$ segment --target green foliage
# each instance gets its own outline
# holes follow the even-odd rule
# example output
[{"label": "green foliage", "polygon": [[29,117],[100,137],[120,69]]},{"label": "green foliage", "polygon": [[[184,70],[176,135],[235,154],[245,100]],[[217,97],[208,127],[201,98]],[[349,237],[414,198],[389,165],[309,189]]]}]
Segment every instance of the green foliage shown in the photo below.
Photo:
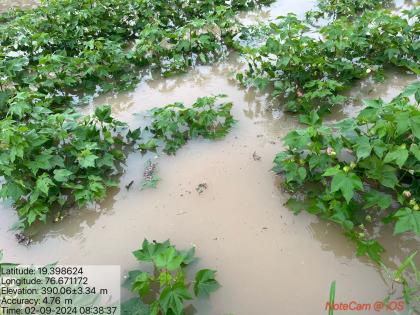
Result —
[{"label": "green foliage", "polygon": [[141,150],[153,149],[162,144],[166,153],[173,154],[189,140],[201,137],[208,139],[218,139],[224,137],[233,125],[235,121],[231,113],[232,103],[216,103],[223,95],[207,97],[200,98],[190,107],[186,107],[181,103],[174,103],[161,108],[155,108],[150,111],[151,119],[150,124],[144,127],[141,132],[142,136],[139,146]]},{"label": "green foliage", "polygon": [[267,38],[261,46],[243,48],[248,66],[246,71],[237,75],[238,79],[245,85],[260,88],[264,88],[271,84],[274,88],[273,96],[281,98],[285,103],[285,107],[288,111],[309,113],[314,109],[320,109],[322,114],[333,106],[342,103],[347,99],[338,93],[346,88],[350,87],[355,80],[365,78],[372,75],[378,80],[383,79],[383,70],[385,66],[390,65],[404,68],[416,73],[420,73],[419,64],[420,47],[418,44],[420,35],[417,10],[413,9],[398,15],[385,10],[367,11],[351,20],[345,17],[336,19],[318,30],[320,36],[313,36],[309,31],[313,29],[308,22],[300,20],[293,14],[278,17],[275,22],[270,24]]},{"label": "green foliage", "polygon": [[[110,106],[97,107],[94,115],[82,117],[71,110],[55,113],[43,107],[35,107],[23,121],[10,116],[0,121],[0,175],[4,177],[5,181],[0,190],[0,198],[10,199],[17,210],[22,224],[26,227],[37,221],[45,221],[47,217],[56,211],[69,208],[75,204],[80,207],[90,203],[102,200],[106,195],[107,187],[118,186],[118,176],[121,171],[120,164],[125,161],[125,155],[133,149],[134,143],[141,151],[153,151],[162,146],[166,153],[173,154],[190,139],[201,137],[208,139],[217,139],[225,136],[235,121],[231,114],[232,103],[217,103],[219,96],[199,98],[190,109],[178,103],[151,110],[147,126],[126,132],[126,125],[112,118]],[[160,177],[156,174],[156,164],[150,163],[146,168],[142,188],[156,187]]]},{"label": "green foliage", "polygon": [[336,289],[336,281],[333,281],[330,286],[329,298],[329,302],[328,315],[334,315],[334,308],[333,306],[335,301]]},{"label": "green foliage", "polygon": [[[101,0],[68,0],[64,1],[44,0],[40,6],[29,10],[12,10],[0,15],[0,175],[6,177],[1,189],[1,198],[11,198],[25,227],[39,220],[44,221],[55,209],[71,207],[75,203],[79,206],[103,199],[107,188],[116,184],[110,177],[118,173],[118,164],[125,159],[124,153],[141,137],[140,130],[133,130],[125,134],[118,130],[122,124],[112,119],[110,107],[99,108],[92,117],[79,117],[69,109],[74,105],[86,102],[92,95],[115,89],[131,88],[137,81],[140,67],[156,68],[166,75],[184,71],[191,65],[214,62],[223,55],[236,33],[239,24],[235,17],[237,11],[270,2],[266,0],[237,0],[227,3],[221,0],[189,1],[173,0],[169,1]],[[189,139],[199,136],[211,139],[221,137],[231,126],[230,105],[214,105],[213,97],[199,102],[194,110],[181,110],[174,106],[163,111],[156,110],[151,131],[156,138],[141,139],[140,150],[154,150],[161,141],[167,141],[167,151],[172,153]],[[188,135],[184,135],[181,124],[176,134],[160,134],[167,129],[158,123],[173,114],[174,117],[180,115],[180,121],[174,119],[171,123],[190,124]],[[156,185],[157,177],[150,182]]]},{"label": "green foliage", "polygon": [[420,143],[420,112],[417,106],[410,103],[409,95],[414,95],[419,103],[420,85],[416,82],[408,87],[403,93],[388,104],[380,100],[365,101],[367,106],[354,118],[344,120],[330,126],[322,125],[317,121],[306,129],[293,131],[283,139],[288,149],[278,154],[274,161],[275,165],[274,170],[284,176],[286,186],[290,191],[306,193],[304,200],[294,196],[288,203],[296,213],[303,209],[340,224],[344,229],[349,237],[357,243],[359,256],[366,254],[376,261],[380,261],[380,254],[385,250],[373,239],[369,239],[364,225],[381,218],[385,223],[395,222],[394,233],[399,234],[410,231],[420,235],[420,208],[418,204],[420,200],[420,156],[418,150]]},{"label": "green foliage", "polygon": [[120,88],[130,88],[136,83],[139,66],[145,65],[155,67],[167,74],[184,71],[190,66],[199,63],[208,63],[214,61],[223,54],[235,34],[238,23],[234,15],[238,10],[247,9],[265,1],[246,0],[232,1],[228,4],[221,0],[191,1],[172,0],[168,1],[101,0],[93,2],[89,0],[72,0],[62,1],[46,0],[38,7],[25,11],[12,11],[4,15],[0,27],[0,85],[15,93],[25,87],[49,97],[55,102],[63,105],[70,102],[76,88],[90,94],[99,91],[108,91],[116,86]]},{"label": "green foliage", "polygon": [[[138,270],[131,271],[125,285],[129,287],[133,293],[138,294],[140,298],[135,298],[125,302],[122,306],[123,314],[167,314],[179,315],[184,314],[185,303],[193,299],[192,294],[189,289],[189,284],[186,279],[185,268],[195,260],[195,247],[186,252],[179,251],[168,241],[161,243],[155,242],[151,243],[146,240],[143,241],[142,248],[132,253],[138,261],[152,263],[156,271],[152,274]],[[197,272],[193,282],[194,294],[197,297],[203,296],[207,297],[213,292],[217,290],[220,286],[215,277],[217,271],[204,269]],[[142,300],[149,296],[153,296],[153,302],[149,305],[145,304]],[[148,307],[148,313],[143,310]]]},{"label": "green foliage", "polygon": [[314,18],[318,19],[327,16],[332,18],[343,17],[353,17],[356,15],[368,10],[378,10],[391,5],[392,1],[390,0],[318,0],[317,6],[317,10],[309,11],[307,15],[308,18]]},{"label": "green foliage", "polygon": [[407,257],[397,270],[392,271],[381,262],[382,269],[386,272],[385,273],[392,282],[392,292],[386,297],[385,301],[389,301],[395,294],[395,286],[401,287],[404,300],[407,307],[405,310],[408,314],[414,313],[418,313],[420,311],[419,307],[420,297],[420,271],[414,261],[414,257],[416,256],[417,252],[415,252]]},{"label": "green foliage", "polygon": [[79,207],[95,201],[101,200],[105,197],[107,187],[114,186],[118,183],[111,178],[116,172],[118,165],[125,159],[125,155],[121,149],[122,141],[119,136],[113,134],[125,125],[109,116],[109,107],[97,108],[95,115],[83,117],[71,111],[67,111],[60,114],[54,114],[47,111],[34,112],[28,120],[23,122],[9,118],[0,121],[0,175],[4,177],[5,181],[0,190],[0,197],[11,200],[17,209],[20,218],[28,226],[38,220],[43,221],[55,210],[71,207],[75,202]]}]

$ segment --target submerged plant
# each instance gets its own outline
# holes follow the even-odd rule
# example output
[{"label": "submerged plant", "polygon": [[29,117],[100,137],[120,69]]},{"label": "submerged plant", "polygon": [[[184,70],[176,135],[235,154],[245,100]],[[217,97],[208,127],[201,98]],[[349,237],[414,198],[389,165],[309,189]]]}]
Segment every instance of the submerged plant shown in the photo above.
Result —
[{"label": "submerged plant", "polygon": [[316,117],[309,122],[310,128],[291,131],[284,139],[287,149],[276,156],[274,171],[283,175],[285,186],[292,192],[300,192],[288,201],[288,205],[297,213],[304,210],[340,224],[348,236],[358,244],[358,255],[366,254],[379,263],[384,248],[374,239],[369,237],[365,226],[376,220],[381,220],[385,223],[394,223],[394,234],[410,232],[420,235],[420,187],[419,183],[420,165],[420,112],[417,106],[411,103],[408,97],[414,94],[418,104],[420,100],[420,84],[416,82],[408,87],[404,92],[388,104],[380,100],[365,101],[366,107],[354,118],[347,119],[329,126],[320,124]]},{"label": "submerged plant", "polygon": [[[110,108],[98,109],[95,115],[83,117],[72,110],[74,105],[84,103],[90,96],[116,89],[131,88],[138,80],[140,67],[156,68],[166,75],[184,71],[191,65],[214,62],[223,55],[237,31],[239,23],[235,17],[235,12],[271,1],[263,0],[237,0],[227,3],[222,0],[186,1],[82,0],[65,1],[45,0],[36,8],[24,11],[15,10],[0,14],[0,173],[5,179],[0,192],[2,198],[11,200],[18,211],[22,226],[26,227],[37,221],[44,221],[53,211],[76,205],[80,206],[103,199],[106,194],[106,188],[118,184],[113,179],[119,172],[118,165],[125,160],[125,154],[140,137],[139,130],[122,133],[118,130],[123,124],[110,117]],[[189,139],[199,136],[214,139],[226,133],[233,121],[230,115],[230,105],[215,105],[213,98],[201,99],[193,110],[183,109],[177,104],[163,110],[155,110],[155,124],[150,126],[151,139],[138,141],[140,150],[153,150],[158,142],[165,142],[165,150],[172,154]],[[170,127],[164,127],[165,118],[175,117]],[[174,135],[168,128],[179,128]],[[184,133],[184,124],[188,124],[188,134]]]},{"label": "submerged plant", "polygon": [[247,69],[244,73],[240,73],[236,76],[244,85],[264,88],[270,85],[274,88],[273,96],[281,98],[285,103],[285,109],[289,111],[308,113],[314,109],[324,113],[330,110],[332,106],[342,103],[347,99],[339,93],[349,87],[355,80],[365,78],[372,75],[378,80],[382,80],[384,67],[391,65],[404,68],[415,73],[420,73],[419,64],[419,48],[418,44],[420,36],[419,30],[418,9],[413,9],[398,15],[385,10],[367,11],[351,20],[344,17],[333,21],[319,29],[319,38],[310,33],[312,26],[307,22],[300,20],[293,14],[279,17],[269,25],[269,35],[261,46],[242,48],[247,62]]},{"label": "submerged plant", "polygon": [[209,63],[217,60],[230,44],[239,24],[235,17],[237,11],[270,1],[237,1],[207,0],[203,2],[172,0],[168,1],[100,0],[93,2],[89,0],[78,0],[60,1],[46,0],[39,7],[25,11],[10,12],[0,25],[0,86],[2,90],[0,97],[0,109],[5,103],[10,103],[12,96],[23,89],[28,89],[49,97],[56,106],[65,107],[74,101],[75,91],[91,94],[118,88],[131,88],[138,80],[139,66],[147,66],[156,68],[166,75],[185,71],[189,66],[199,63]]},{"label": "submerged plant", "polygon": [[[72,110],[67,110],[61,113],[55,113],[41,106],[34,108],[23,121],[10,117],[0,120],[0,175],[5,178],[0,190],[0,198],[11,200],[18,213],[20,220],[19,227],[27,227],[38,221],[45,222],[49,216],[75,206],[81,207],[104,199],[107,193],[107,188],[118,186],[118,178],[127,154],[137,148],[142,151],[153,151],[161,147],[166,153],[173,154],[189,140],[201,137],[208,139],[219,139],[226,135],[235,122],[231,113],[232,103],[217,102],[221,96],[199,98],[190,108],[178,103],[152,109],[149,113],[149,120],[145,127],[127,131],[127,125],[111,117],[111,106],[98,107],[93,115],[83,117]],[[143,188],[156,186],[159,179],[156,173],[156,165],[152,162],[145,173],[145,180],[142,184]]]},{"label": "submerged plant", "polygon": [[414,261],[417,252],[415,252],[407,257],[397,270],[391,271],[385,264],[381,263],[382,268],[387,276],[391,281],[391,291],[385,299],[386,304],[391,298],[395,298],[399,288],[402,292],[402,297],[407,307],[406,312],[409,314],[413,313],[418,313],[420,310],[419,306],[420,300],[420,271]]},{"label": "submerged plant", "polygon": [[202,137],[206,139],[219,139],[225,136],[229,131],[235,122],[231,112],[233,103],[227,102],[216,102],[221,98],[226,97],[222,95],[198,98],[191,107],[186,107],[181,103],[175,103],[159,108],[155,108],[150,111],[150,123],[138,131],[141,135],[138,148],[141,150],[147,150],[154,149],[162,145],[165,152],[169,154],[173,154],[190,140],[198,137]]},{"label": "submerged plant", "polygon": [[353,18],[357,15],[363,13],[364,11],[379,10],[389,6],[392,4],[392,0],[317,0],[317,10],[308,11],[307,16],[309,18],[313,18],[318,19],[322,17],[329,17],[335,19],[340,17]]},{"label": "submerged plant", "polygon": [[121,148],[124,143],[116,131],[126,125],[110,117],[110,107],[98,107],[94,115],[82,117],[70,110],[59,114],[54,114],[44,109],[38,112],[33,112],[27,122],[22,122],[9,118],[0,121],[0,174],[5,180],[0,191],[0,196],[4,199],[10,199],[17,210],[20,219],[26,227],[37,221],[46,221],[47,217],[56,210],[69,208],[75,204],[79,207],[92,202],[101,200],[105,197],[107,187],[115,186],[119,183],[111,178],[117,173],[118,165],[125,159],[125,155]]},{"label": "submerged plant", "polygon": [[[122,304],[122,314],[148,314],[179,315],[184,314],[185,303],[193,299],[193,294],[197,297],[207,297],[212,293],[217,290],[220,286],[215,278],[216,271],[208,269],[202,269],[195,274],[195,280],[191,283],[187,282],[185,270],[195,259],[195,249],[194,247],[188,251],[178,251],[168,240],[162,243],[143,241],[142,248],[132,253],[138,261],[144,263],[152,263],[154,268],[154,273],[143,272],[139,270],[129,272],[127,280],[125,284],[134,293],[139,296]],[[144,300],[148,297],[152,299],[152,303],[146,304]]]}]

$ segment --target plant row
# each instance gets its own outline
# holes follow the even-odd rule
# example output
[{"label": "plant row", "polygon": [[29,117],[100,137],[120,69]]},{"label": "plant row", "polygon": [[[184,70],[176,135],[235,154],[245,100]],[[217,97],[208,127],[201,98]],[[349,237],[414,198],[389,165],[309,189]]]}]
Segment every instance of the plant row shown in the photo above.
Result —
[{"label": "plant row", "polygon": [[255,47],[242,46],[247,64],[247,70],[237,75],[238,79],[246,85],[260,88],[273,87],[272,95],[282,101],[287,111],[306,113],[316,110],[321,114],[327,112],[335,105],[344,103],[347,98],[339,93],[350,87],[354,81],[372,76],[378,81],[383,80],[385,67],[394,66],[404,69],[416,74],[420,73],[419,63],[420,47],[419,9],[415,8],[398,14],[387,10],[364,11],[359,15],[338,17],[319,29],[313,27],[309,21],[299,19],[293,14],[279,17],[268,26],[263,26],[265,38],[262,44]]},{"label": "plant row", "polygon": [[201,137],[208,139],[217,139],[223,137],[233,125],[234,120],[231,114],[232,103],[218,102],[219,96],[199,98],[189,109],[179,103],[151,110],[149,114],[149,120],[142,126],[134,130],[128,130],[127,125],[111,117],[111,106],[98,107],[93,115],[81,116],[72,110],[68,110],[62,113],[54,113],[42,107],[36,108],[25,122],[8,117],[0,121],[0,173],[5,179],[0,191],[0,198],[11,200],[18,213],[20,220],[19,226],[23,228],[37,221],[45,221],[47,217],[76,205],[80,207],[104,199],[109,187],[118,186],[118,176],[121,172],[127,153],[136,148],[143,151],[161,149],[172,155],[189,140]]},{"label": "plant row", "polygon": [[[402,94],[389,103],[379,100],[365,101],[366,107],[356,117],[343,120],[331,125],[322,125],[317,116],[310,123],[310,127],[290,132],[283,140],[288,149],[278,154],[275,159],[275,171],[284,175],[286,185],[290,191],[298,191],[304,189],[305,198],[301,200],[301,196],[288,202],[297,211],[304,209],[338,223],[348,232],[355,231],[360,226],[379,219],[387,223],[395,223],[395,234],[411,231],[420,235],[420,188],[419,184],[420,168],[420,111],[417,104],[411,103],[408,96],[415,94],[418,103],[420,99],[420,84],[416,82],[408,87]],[[379,261],[380,247],[375,246],[376,252],[367,252],[374,260]],[[364,240],[364,233],[360,233],[357,240]],[[307,187],[311,182],[318,185]]]},{"label": "plant row", "polygon": [[113,89],[130,88],[139,80],[139,70],[144,67],[158,70],[167,75],[184,71],[193,64],[213,62],[223,55],[239,27],[235,15],[236,11],[250,8],[269,1],[239,0],[227,3],[218,0],[194,1],[162,1],[108,0],[58,1],[46,0],[38,7],[27,11],[13,10],[0,15],[0,173],[4,180],[0,193],[1,198],[11,200],[19,215],[21,227],[26,227],[37,221],[44,221],[51,213],[77,205],[82,206],[104,198],[108,187],[117,185],[126,155],[133,146],[142,150],[151,150],[163,144],[165,152],[173,153],[188,140],[199,136],[215,139],[225,135],[234,122],[230,113],[231,103],[216,104],[217,97],[200,98],[191,109],[176,103],[151,112],[150,125],[127,132],[127,126],[111,117],[111,109],[107,106],[99,108],[90,116],[77,115],[74,106],[83,103],[90,97]]},{"label": "plant row", "polygon": [[[383,224],[393,224],[395,234],[409,233],[420,235],[420,113],[418,106],[420,101],[420,83],[416,82],[407,87],[403,93],[389,103],[379,100],[365,101],[366,107],[354,118],[346,119],[330,125],[324,125],[316,114],[312,113],[312,120],[307,122],[310,126],[305,129],[301,129],[290,132],[284,139],[286,150],[276,155],[274,171],[283,177],[285,186],[293,195],[286,203],[296,214],[303,210],[341,225],[347,236],[357,244],[357,255],[369,255],[372,260],[381,263],[381,255],[385,250],[378,242],[371,231],[372,226]],[[413,97],[417,102],[411,102]]]}]

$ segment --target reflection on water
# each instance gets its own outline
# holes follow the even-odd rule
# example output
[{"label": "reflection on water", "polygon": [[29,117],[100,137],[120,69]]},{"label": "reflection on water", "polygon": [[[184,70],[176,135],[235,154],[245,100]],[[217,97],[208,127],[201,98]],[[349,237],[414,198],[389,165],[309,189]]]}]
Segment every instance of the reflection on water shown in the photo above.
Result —
[{"label": "reflection on water", "polygon": [[372,77],[359,81],[356,81],[352,88],[343,94],[350,98],[347,105],[343,107],[338,107],[334,108],[333,113],[326,118],[327,121],[335,121],[349,117],[354,117],[364,108],[363,100],[374,99],[378,99],[380,98],[387,102],[391,101],[394,98],[409,84],[419,79],[419,77],[401,70],[393,68],[395,69],[388,69],[385,73],[385,81],[381,83],[376,83]]},{"label": "reflection on water", "polygon": [[[90,113],[97,104],[111,103],[115,116],[130,123],[136,123],[136,113],[177,101],[190,105],[200,96],[225,93],[234,104],[233,113],[238,122],[226,138],[219,141],[196,140],[188,144],[174,156],[159,156],[159,174],[162,179],[157,189],[139,190],[145,163],[155,155],[134,153],[129,156],[121,178],[120,188],[112,191],[105,201],[88,209],[71,211],[62,222],[40,226],[30,232],[34,234],[34,243],[28,247],[18,245],[8,228],[16,219],[14,212],[5,205],[1,208],[0,248],[4,248],[7,260],[26,263],[45,263],[56,261],[66,264],[119,264],[125,272],[137,265],[131,254],[145,238],[161,241],[169,238],[181,249],[197,244],[197,254],[201,259],[197,266],[217,269],[219,282],[224,286],[208,301],[199,301],[192,313],[207,315],[213,314],[264,315],[285,314],[296,315],[323,314],[331,280],[337,280],[338,295],[341,301],[354,300],[371,303],[384,297],[388,290],[377,267],[366,259],[355,257],[354,245],[345,238],[339,228],[307,214],[294,215],[283,205],[289,197],[279,187],[279,179],[270,172],[273,156],[283,148],[280,140],[287,132],[300,127],[295,116],[284,114],[277,103],[269,101],[268,94],[241,88],[230,75],[242,66],[232,54],[225,61],[213,66],[200,67],[186,74],[167,79],[160,78],[155,74],[148,75],[134,92],[104,95],[82,110]],[[355,98],[348,106],[336,109],[331,119],[339,119],[353,115],[360,109],[362,98],[382,96],[388,99],[396,95],[406,83],[416,78],[403,73],[390,71],[384,84],[374,85],[368,79],[359,83],[348,94]],[[394,238],[390,229],[383,229],[379,236],[388,249],[386,260],[397,264],[408,253],[418,248],[418,240],[408,237]],[[308,1],[278,1],[275,6],[286,12],[293,10],[302,13]],[[195,189],[199,183],[206,183],[209,188],[202,194],[198,194]],[[255,151],[262,158],[256,162],[252,156]],[[131,180],[135,182],[129,191],[125,187]]]}]

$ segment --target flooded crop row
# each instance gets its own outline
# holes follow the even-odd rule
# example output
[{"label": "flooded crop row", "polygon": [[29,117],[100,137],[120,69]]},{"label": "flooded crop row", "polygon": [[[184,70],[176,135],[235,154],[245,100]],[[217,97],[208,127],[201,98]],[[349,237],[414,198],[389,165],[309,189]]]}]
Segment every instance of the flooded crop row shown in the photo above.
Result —
[{"label": "flooded crop row", "polygon": [[[140,83],[133,92],[103,95],[97,98],[88,106],[80,109],[83,113],[91,113],[98,104],[111,104],[114,116],[134,126],[139,118],[136,114],[152,108],[179,101],[191,105],[198,97],[225,93],[234,105],[233,114],[237,122],[227,137],[218,141],[193,140],[173,156],[133,153],[128,157],[119,188],[112,190],[104,202],[80,211],[70,211],[61,222],[39,225],[29,230],[34,240],[30,246],[17,245],[15,234],[8,229],[17,219],[15,212],[5,203],[1,204],[0,245],[8,261],[41,264],[57,261],[63,264],[100,264],[121,265],[124,273],[136,265],[131,252],[139,247],[144,238],[161,241],[168,239],[180,249],[197,246],[197,256],[201,258],[194,268],[210,267],[217,270],[218,280],[222,286],[209,300],[195,303],[197,315],[220,315],[232,313],[236,315],[275,314],[289,315],[326,314],[325,308],[330,282],[336,280],[338,301],[357,301],[361,303],[373,303],[382,299],[388,292],[388,287],[379,268],[366,258],[356,257],[353,243],[345,238],[338,227],[308,214],[294,215],[284,204],[289,197],[280,187],[279,180],[271,171],[273,158],[283,147],[281,140],[288,132],[301,127],[296,116],[284,113],[280,105],[271,100],[267,94],[242,88],[234,78],[234,73],[241,68],[240,57],[233,53],[227,59],[212,66],[201,66],[185,74],[167,78],[151,75]],[[380,84],[367,80],[357,83],[348,94],[355,98],[349,105],[335,110],[328,120],[332,121],[356,115],[362,105],[361,99],[382,97],[389,100],[417,77],[402,72],[388,71],[386,81]],[[409,253],[419,249],[418,240],[392,236],[392,228],[382,229],[378,238],[388,247],[384,259],[392,265],[400,263]],[[296,1],[278,0],[271,8],[253,12],[246,18],[257,19],[292,12],[302,15],[313,6],[313,2],[302,0]],[[156,189],[139,190],[146,162],[150,159],[157,161],[159,175],[162,179]],[[5,1],[0,2],[0,11],[11,4],[20,5],[26,1]],[[134,181],[130,191],[125,187]],[[362,314],[378,314],[373,310]],[[393,314],[384,310],[381,314]]]}]

